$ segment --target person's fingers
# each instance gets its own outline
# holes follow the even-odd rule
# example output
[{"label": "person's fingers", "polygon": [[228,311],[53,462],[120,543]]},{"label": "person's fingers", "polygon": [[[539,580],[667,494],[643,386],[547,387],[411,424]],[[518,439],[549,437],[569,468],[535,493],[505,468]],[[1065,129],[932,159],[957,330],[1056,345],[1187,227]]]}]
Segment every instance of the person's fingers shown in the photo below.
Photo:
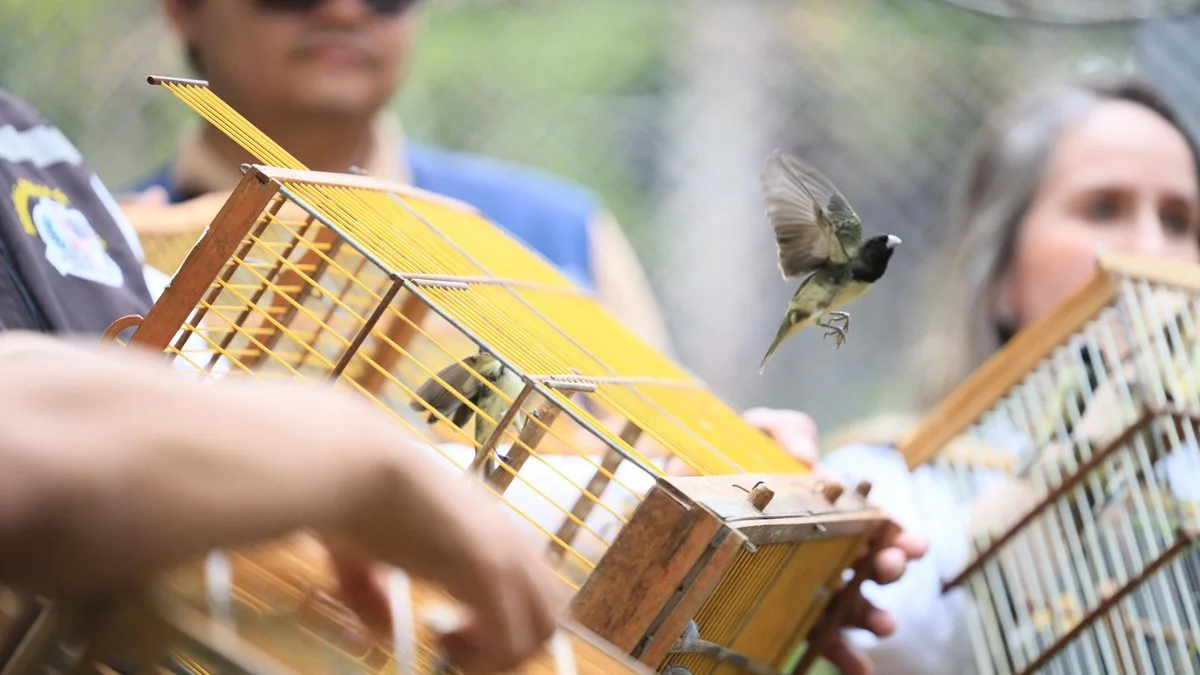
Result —
[{"label": "person's fingers", "polygon": [[811,417],[799,411],[761,408],[748,409],[743,414],[743,419],[768,435],[785,449],[793,457],[809,465],[815,464],[819,455],[817,427]]},{"label": "person's fingers", "polygon": [[341,554],[331,550],[330,553],[341,599],[358,617],[364,625],[373,631],[385,635],[390,635],[392,628],[391,608],[383,585],[373,565],[368,561],[352,556]]},{"label": "person's fingers", "polygon": [[531,656],[536,645],[531,642],[527,623],[523,621],[526,617],[514,606],[502,613],[512,618],[498,620],[481,617],[458,630],[443,635],[440,641],[443,652],[448,661],[463,672],[471,675],[504,672],[514,669]]},{"label": "person's fingers", "polygon": [[469,599],[472,616],[467,626],[444,637],[442,644],[447,659],[466,673],[488,673],[509,671],[527,660],[552,634],[556,626],[556,605],[553,601],[557,595],[539,574],[549,574],[534,561],[515,556],[504,565],[495,567],[487,576],[490,582],[481,597]]},{"label": "person's fingers", "polygon": [[880,584],[890,584],[901,578],[905,570],[909,558],[902,549],[892,546],[881,550],[877,553],[874,560],[872,580]]},{"label": "person's fingers", "polygon": [[889,612],[877,608],[870,604],[870,608],[860,623],[861,627],[879,637],[887,637],[893,634],[896,628],[895,617]]},{"label": "person's fingers", "polygon": [[537,644],[542,644],[549,640],[559,628],[559,620],[567,611],[572,595],[568,588],[562,581],[547,570],[546,576],[539,577],[544,588],[543,594],[548,601],[538,606],[540,610],[535,613],[535,633],[534,638]]},{"label": "person's fingers", "polygon": [[820,655],[832,664],[844,675],[870,675],[873,671],[873,664],[867,655],[852,646],[843,634],[839,633],[828,644]]},{"label": "person's fingers", "polygon": [[743,418],[752,425],[763,430],[779,431],[816,438],[817,434],[817,426],[811,416],[797,410],[776,409],[761,407],[756,407],[744,411]]},{"label": "person's fingers", "polygon": [[911,560],[921,559],[927,552],[929,544],[926,538],[910,530],[901,530],[890,544],[899,549]]},{"label": "person's fingers", "polygon": [[895,631],[895,620],[892,614],[880,609],[864,596],[860,592],[856,593],[845,623],[846,627],[860,628],[868,631],[879,637],[886,637]]}]

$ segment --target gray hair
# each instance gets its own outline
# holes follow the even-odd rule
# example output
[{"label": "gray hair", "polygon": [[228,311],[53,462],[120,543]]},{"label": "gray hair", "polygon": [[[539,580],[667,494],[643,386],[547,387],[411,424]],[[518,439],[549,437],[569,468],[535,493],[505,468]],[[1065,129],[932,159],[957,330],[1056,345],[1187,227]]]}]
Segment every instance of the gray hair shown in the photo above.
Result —
[{"label": "gray hair", "polygon": [[1108,100],[1125,100],[1147,107],[1162,116],[1186,137],[1194,158],[1200,157],[1195,144],[1164,96],[1144,80],[1126,75],[1041,88],[995,111],[970,145],[948,208],[948,226],[933,267],[927,297],[929,318],[921,323],[923,335],[916,344],[920,378],[918,398],[922,411],[936,404],[1000,347],[1013,332],[1009,317],[999,316],[994,303],[998,284],[1011,265],[1020,226],[1043,177],[1045,167],[1062,133],[1097,105]]}]

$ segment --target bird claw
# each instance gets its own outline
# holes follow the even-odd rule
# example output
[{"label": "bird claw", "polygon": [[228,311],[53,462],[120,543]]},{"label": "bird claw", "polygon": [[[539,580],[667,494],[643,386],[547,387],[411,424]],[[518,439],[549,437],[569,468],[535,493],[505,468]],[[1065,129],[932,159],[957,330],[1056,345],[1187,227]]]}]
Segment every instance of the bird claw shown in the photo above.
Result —
[{"label": "bird claw", "polygon": [[[835,320],[840,324],[840,328],[843,333],[848,333],[850,329],[850,315],[845,312],[830,312],[828,320],[827,318],[828,323],[833,324]],[[829,328],[833,328],[832,324]]]},{"label": "bird claw", "polygon": [[830,325],[826,325],[827,330],[824,334],[825,339],[831,336],[836,336],[835,345],[835,349],[840,349],[844,344],[846,340],[846,334],[844,329]]}]

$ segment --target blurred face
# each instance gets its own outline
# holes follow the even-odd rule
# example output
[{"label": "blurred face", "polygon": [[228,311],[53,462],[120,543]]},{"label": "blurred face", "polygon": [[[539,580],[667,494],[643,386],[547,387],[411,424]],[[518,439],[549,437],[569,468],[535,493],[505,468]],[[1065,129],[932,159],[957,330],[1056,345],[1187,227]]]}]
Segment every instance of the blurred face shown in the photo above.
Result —
[{"label": "blurred face", "polygon": [[1112,251],[1200,262],[1200,199],[1196,167],[1185,139],[1174,127],[1151,110],[1131,102],[1107,101],[1098,106],[1062,135],[1020,230],[1012,264],[1001,297],[1002,310],[1014,319],[1017,331],[1041,317],[1094,275],[1097,244]]},{"label": "blurred face", "polygon": [[414,0],[163,0],[184,42],[197,48],[204,79],[208,80],[216,93],[249,117],[293,115],[334,117],[372,114],[386,103],[401,82],[414,29]]}]

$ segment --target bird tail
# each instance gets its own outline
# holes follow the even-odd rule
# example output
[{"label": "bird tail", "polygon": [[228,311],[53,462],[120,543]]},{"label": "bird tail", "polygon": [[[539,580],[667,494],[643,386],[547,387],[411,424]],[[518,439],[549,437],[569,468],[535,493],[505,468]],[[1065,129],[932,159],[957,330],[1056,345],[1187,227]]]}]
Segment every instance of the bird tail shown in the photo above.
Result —
[{"label": "bird tail", "polygon": [[786,324],[781,326],[776,336],[769,347],[760,364],[759,372],[760,376],[764,371],[766,365],[780,345],[788,335],[791,326]]}]

